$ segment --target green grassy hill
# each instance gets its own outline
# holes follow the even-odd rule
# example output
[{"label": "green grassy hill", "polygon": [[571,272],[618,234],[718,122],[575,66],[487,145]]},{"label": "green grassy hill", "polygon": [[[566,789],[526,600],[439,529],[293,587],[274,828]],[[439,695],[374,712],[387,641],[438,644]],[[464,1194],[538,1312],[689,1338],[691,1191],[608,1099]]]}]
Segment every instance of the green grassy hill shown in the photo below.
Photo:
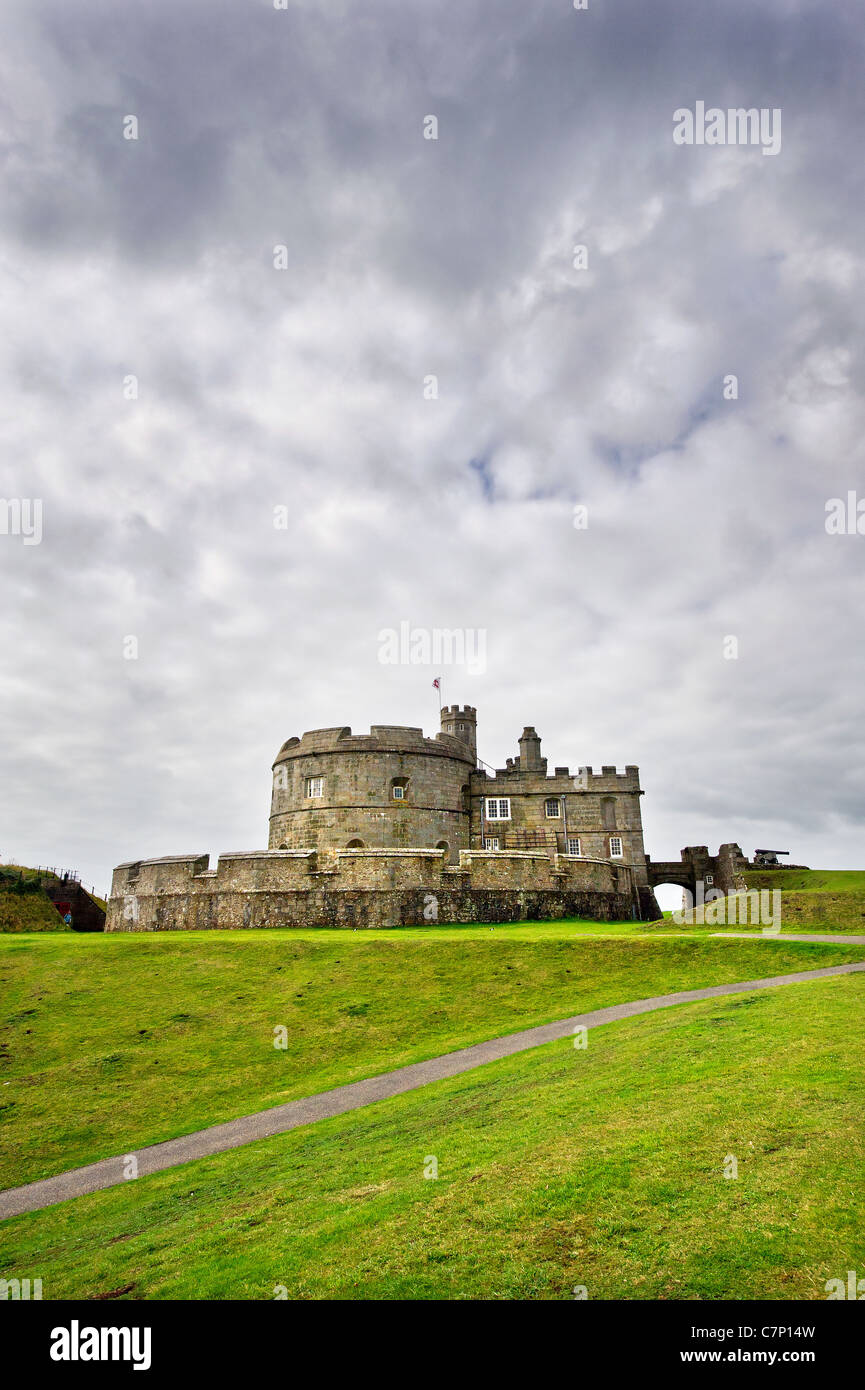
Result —
[{"label": "green grassy hill", "polygon": [[745,876],[748,888],[780,889],[782,893],[782,931],[827,930],[865,934],[865,871],[817,870],[761,870],[748,872]]},{"label": "green grassy hill", "polygon": [[[856,1204],[863,1159],[865,975],[855,974],[683,1006],[593,1029],[586,1050],[556,1043],[360,1111],[1,1223],[0,1275],[43,1278],[44,1297],[273,1298],[279,1286],[292,1298],[568,1298],[583,1284],[590,1298],[807,1299],[825,1298],[825,1281],[865,1265],[865,1237]],[[143,934],[15,934],[0,938],[0,1187],[21,1183],[553,1019],[650,995],[865,959],[862,944],[724,938],[667,921],[655,925],[570,922],[371,931],[270,931]],[[782,886],[786,930],[791,902],[813,903],[812,925],[837,931],[856,912],[864,874],[812,874],[793,885],[784,873],[762,873],[752,887]],[[738,1178],[723,1176],[728,1154],[738,1161]],[[284,1027],[287,1046],[274,1048],[274,1030]],[[434,1155],[439,1177],[423,1177]]]},{"label": "green grassy hill", "polygon": [[34,870],[22,866],[4,865],[0,867],[0,933],[37,932],[69,932],[70,928],[66,926],[53,904],[39,885],[39,878]]},{"label": "green grassy hill", "polygon": [[865,870],[770,870],[749,870],[745,875],[749,887],[770,888],[779,887],[790,890],[825,892],[865,892]]},{"label": "green grassy hill", "polygon": [[[5,1277],[40,1271],[46,1299],[88,1297],[202,1299],[319,1299],[571,1299],[580,1285],[591,1299],[824,1299],[826,1280],[865,1267],[865,1239],[857,1205],[863,1159],[865,980],[860,974],[678,1008],[592,1030],[585,1052],[561,1042],[355,1113],[3,1223]],[[729,1154],[738,1162],[736,1179],[723,1175]],[[438,1179],[423,1177],[432,1155],[438,1162]]]},{"label": "green grassy hill", "polygon": [[[685,937],[649,938],[638,934],[602,939],[558,935],[562,924],[551,924],[558,932],[548,939],[539,927],[526,939],[519,928],[362,933],[269,931],[45,936],[0,940],[3,1082],[0,1092],[0,1187],[27,1181],[504,1034],[608,1004],[684,989],[863,959],[863,947]],[[274,1028],[287,1028],[286,1048],[274,1048]]]}]

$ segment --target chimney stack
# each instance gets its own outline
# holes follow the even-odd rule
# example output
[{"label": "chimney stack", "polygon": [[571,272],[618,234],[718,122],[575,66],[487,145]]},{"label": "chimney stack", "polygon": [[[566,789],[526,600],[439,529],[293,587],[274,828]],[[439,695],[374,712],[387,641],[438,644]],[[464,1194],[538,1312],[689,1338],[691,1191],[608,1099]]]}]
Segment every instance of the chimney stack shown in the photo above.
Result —
[{"label": "chimney stack", "polygon": [[519,766],[521,771],[529,771],[546,772],[546,760],[541,757],[541,740],[532,726],[526,726],[519,740],[520,753],[519,758]]}]

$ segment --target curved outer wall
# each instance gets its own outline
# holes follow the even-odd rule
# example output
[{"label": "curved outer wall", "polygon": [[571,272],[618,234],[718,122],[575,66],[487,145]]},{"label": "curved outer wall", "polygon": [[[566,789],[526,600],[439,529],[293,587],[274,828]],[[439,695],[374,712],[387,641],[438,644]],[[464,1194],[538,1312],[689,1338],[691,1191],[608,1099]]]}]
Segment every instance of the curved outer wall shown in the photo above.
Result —
[{"label": "curved outer wall", "polygon": [[[469,746],[457,738],[444,734],[425,739],[420,729],[373,726],[369,735],[352,735],[350,729],[326,729],[304,734],[303,738],[289,740],[274,763],[269,848],[337,850],[356,840],[369,849],[418,847],[432,849],[446,843],[451,859],[470,844],[470,777],[477,763]],[[306,796],[308,778],[323,778],[322,797]],[[404,798],[395,800],[392,790],[396,782],[404,783]]]}]

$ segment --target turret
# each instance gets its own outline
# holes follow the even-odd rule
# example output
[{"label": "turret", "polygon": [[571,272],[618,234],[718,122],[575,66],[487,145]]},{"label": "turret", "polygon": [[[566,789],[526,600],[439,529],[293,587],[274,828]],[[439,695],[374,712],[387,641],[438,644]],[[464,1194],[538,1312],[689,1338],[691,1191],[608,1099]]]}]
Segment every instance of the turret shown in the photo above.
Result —
[{"label": "turret", "polygon": [[476,738],[477,716],[476,708],[467,705],[462,707],[455,704],[441,709],[441,732],[461,740],[470,748],[472,755],[476,760]]}]

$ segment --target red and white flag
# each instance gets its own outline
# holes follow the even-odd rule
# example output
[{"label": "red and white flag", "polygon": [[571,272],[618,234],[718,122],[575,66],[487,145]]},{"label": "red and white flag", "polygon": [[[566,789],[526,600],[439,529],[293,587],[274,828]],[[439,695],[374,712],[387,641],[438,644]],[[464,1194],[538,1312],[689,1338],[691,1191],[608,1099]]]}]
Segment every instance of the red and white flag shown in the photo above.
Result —
[{"label": "red and white flag", "polygon": [[440,677],[435,677],[432,683],[434,688],[440,690]]}]

